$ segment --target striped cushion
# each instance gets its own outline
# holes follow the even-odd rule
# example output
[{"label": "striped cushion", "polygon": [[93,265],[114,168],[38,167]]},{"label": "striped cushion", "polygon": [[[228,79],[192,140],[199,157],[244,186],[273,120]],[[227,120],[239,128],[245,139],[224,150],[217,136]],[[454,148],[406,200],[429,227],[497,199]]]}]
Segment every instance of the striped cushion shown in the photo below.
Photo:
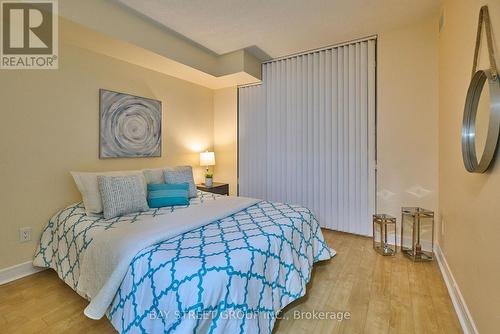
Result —
[{"label": "striped cushion", "polygon": [[179,183],[177,184],[148,184],[148,194],[147,198],[148,204],[150,208],[156,208],[168,206],[183,205],[189,205],[189,183]]}]

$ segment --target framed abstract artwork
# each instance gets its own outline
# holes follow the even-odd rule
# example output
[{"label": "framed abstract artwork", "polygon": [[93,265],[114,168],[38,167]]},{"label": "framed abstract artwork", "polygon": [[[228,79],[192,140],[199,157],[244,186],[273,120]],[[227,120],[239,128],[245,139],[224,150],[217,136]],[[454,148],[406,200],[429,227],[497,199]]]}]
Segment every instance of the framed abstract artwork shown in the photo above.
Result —
[{"label": "framed abstract artwork", "polygon": [[161,101],[136,96],[103,89],[100,89],[100,128],[99,155],[100,159],[111,158],[161,157],[162,148],[162,106]]}]

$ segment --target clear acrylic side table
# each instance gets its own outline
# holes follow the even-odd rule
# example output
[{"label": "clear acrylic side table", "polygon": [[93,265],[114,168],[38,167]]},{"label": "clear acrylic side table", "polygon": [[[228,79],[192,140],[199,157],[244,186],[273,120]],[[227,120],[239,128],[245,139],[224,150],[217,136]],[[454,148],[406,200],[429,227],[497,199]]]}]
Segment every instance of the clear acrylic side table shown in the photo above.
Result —
[{"label": "clear acrylic side table", "polygon": [[433,250],[434,234],[434,212],[432,211],[417,207],[402,207],[401,232],[401,252],[406,256],[414,261],[432,261],[434,256]]},{"label": "clear acrylic side table", "polygon": [[[375,251],[382,255],[387,256],[394,256],[396,253],[396,218],[386,214],[374,214],[373,217],[373,247]],[[394,237],[394,244],[389,244],[389,233],[393,233]]]}]

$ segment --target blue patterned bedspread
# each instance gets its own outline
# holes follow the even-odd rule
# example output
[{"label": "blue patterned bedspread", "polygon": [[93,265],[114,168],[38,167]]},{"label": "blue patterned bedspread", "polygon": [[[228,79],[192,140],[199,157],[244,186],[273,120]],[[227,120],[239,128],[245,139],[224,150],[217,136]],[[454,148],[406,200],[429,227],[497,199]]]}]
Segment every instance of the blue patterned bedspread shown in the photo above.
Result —
[{"label": "blue patterned bedspread", "polygon": [[[325,242],[317,220],[309,210],[299,206],[262,201],[235,214],[144,249],[135,256],[107,314],[114,327],[121,333],[271,333],[277,314],[288,304],[304,295],[314,262],[329,259],[334,254]],[[173,207],[157,209],[107,220],[86,215],[82,203],[77,203],[62,210],[51,219],[42,234],[41,241],[34,259],[34,265],[53,268],[64,281],[75,290],[78,285],[79,265],[87,247],[92,241],[92,236],[123,224],[139,223],[153,216],[168,214],[184,207]],[[199,191],[197,198],[191,200],[190,206],[208,200],[216,200],[220,196]]]}]

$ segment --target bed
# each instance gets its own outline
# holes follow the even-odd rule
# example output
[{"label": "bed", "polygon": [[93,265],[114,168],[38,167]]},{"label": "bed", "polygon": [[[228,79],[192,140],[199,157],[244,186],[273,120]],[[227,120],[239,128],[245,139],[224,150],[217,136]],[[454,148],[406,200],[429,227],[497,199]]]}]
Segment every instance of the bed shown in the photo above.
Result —
[{"label": "bed", "polygon": [[[145,247],[134,241],[127,243],[139,247],[127,261],[123,274],[118,275],[116,287],[108,290],[110,298],[100,307],[119,333],[182,333],[186,332],[237,333],[271,333],[276,317],[285,306],[304,295],[314,262],[329,259],[336,254],[325,242],[318,222],[310,210],[300,206],[262,201],[255,201],[227,216],[177,234],[158,239]],[[92,283],[103,280],[100,270],[88,276],[88,257],[97,258],[102,268],[113,267],[107,253],[111,253],[114,246],[96,248],[95,244],[105,236],[129,229],[135,234],[152,223],[159,225],[177,212],[188,213],[212,202],[225,203],[227,197],[199,191],[198,196],[190,200],[190,205],[156,209],[106,220],[101,216],[87,216],[82,203],[76,203],[65,208],[53,216],[43,231],[33,262],[35,266],[53,268],[62,280],[81,295],[93,303],[95,298],[81,289],[84,281]],[[89,317],[100,318],[98,313]]]}]

